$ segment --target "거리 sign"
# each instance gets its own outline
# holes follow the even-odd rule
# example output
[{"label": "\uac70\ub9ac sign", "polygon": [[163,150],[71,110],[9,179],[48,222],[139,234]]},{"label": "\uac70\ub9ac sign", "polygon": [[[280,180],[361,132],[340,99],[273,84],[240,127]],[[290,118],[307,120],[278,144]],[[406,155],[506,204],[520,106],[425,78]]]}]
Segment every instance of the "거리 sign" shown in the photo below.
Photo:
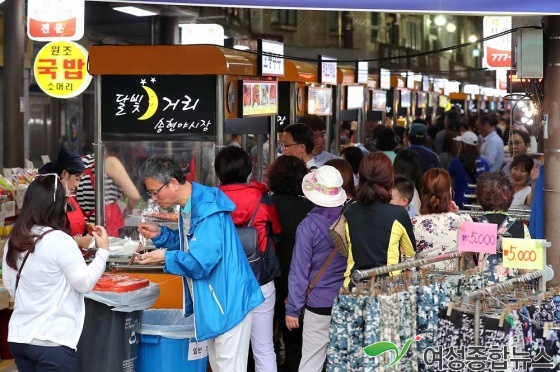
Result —
[{"label": "\uac70\ub9ac sign", "polygon": [[37,84],[46,94],[56,98],[71,98],[80,94],[87,88],[91,81],[92,77],[87,71],[87,64],[88,52],[80,45],[71,41],[57,41],[49,43],[42,48],[37,55],[34,65],[34,74]]},{"label": "\uac70\ub9ac sign", "polygon": [[85,0],[58,0],[54,1],[46,0],[29,0],[27,3],[27,29],[28,37],[33,40],[38,41],[71,40],[77,41],[83,37],[84,31],[85,5]]}]

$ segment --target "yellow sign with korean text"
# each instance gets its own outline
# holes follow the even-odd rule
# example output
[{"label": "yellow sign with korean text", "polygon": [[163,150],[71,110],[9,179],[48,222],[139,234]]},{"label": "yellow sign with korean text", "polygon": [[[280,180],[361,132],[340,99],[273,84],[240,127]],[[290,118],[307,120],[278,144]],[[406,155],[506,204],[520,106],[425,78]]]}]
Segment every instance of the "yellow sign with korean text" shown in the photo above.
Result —
[{"label": "yellow sign with korean text", "polygon": [[71,98],[79,95],[87,88],[91,81],[92,77],[87,71],[87,61],[88,55],[87,50],[77,43],[70,41],[55,41],[47,44],[39,51],[35,60],[34,67],[34,76],[39,87],[48,95],[57,98]]},{"label": "yellow sign with korean text", "polygon": [[502,238],[503,260],[503,267],[510,268],[529,269],[542,270],[544,267],[544,258],[546,253],[543,240],[533,239]]}]

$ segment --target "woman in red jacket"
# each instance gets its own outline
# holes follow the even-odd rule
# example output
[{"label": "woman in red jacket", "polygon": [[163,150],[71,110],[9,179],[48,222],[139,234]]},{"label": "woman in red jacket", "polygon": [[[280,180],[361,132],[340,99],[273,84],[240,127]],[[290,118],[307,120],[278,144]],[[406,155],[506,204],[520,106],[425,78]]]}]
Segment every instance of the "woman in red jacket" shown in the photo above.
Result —
[{"label": "woman in red jacket", "polygon": [[87,249],[93,239],[91,235],[94,223],[86,223],[83,211],[75,198],[76,191],[85,168],[84,164],[79,154],[74,150],[66,150],[62,148],[59,152],[55,161],[43,165],[39,170],[39,174],[56,173],[59,177],[66,190],[67,199],[66,214],[69,225],[69,233],[81,249]]},{"label": "woman in red jacket", "polygon": [[[251,225],[257,230],[257,239],[259,251],[264,252],[268,244],[272,244],[271,234],[278,235],[281,229],[277,213],[272,201],[268,196],[268,188],[264,184],[255,182],[247,183],[252,170],[252,163],[249,155],[241,148],[232,146],[222,149],[218,154],[214,163],[216,174],[222,184],[219,188],[235,203],[236,209],[231,213],[233,221],[236,226],[247,226],[252,219]],[[258,278],[260,287],[266,300],[254,310],[251,334],[251,342],[255,363],[255,372],[277,371],[273,339],[273,322],[275,303],[275,292],[274,279],[280,275],[279,269],[270,271],[265,275]],[[271,259],[275,260],[276,256],[267,256],[267,260]],[[279,268],[279,264],[274,266]]]}]

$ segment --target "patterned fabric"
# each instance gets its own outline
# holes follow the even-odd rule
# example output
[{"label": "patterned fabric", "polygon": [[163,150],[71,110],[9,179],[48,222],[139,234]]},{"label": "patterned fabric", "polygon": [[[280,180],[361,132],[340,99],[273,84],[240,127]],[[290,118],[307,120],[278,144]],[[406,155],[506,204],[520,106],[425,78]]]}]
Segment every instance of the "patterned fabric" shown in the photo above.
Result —
[{"label": "patterned fabric", "polygon": [[[443,213],[424,215],[412,218],[412,222],[416,243],[417,258],[433,257],[438,255],[457,251],[457,232],[460,222],[465,221],[472,221],[472,218],[466,214],[457,214],[450,212]],[[450,260],[433,264],[437,270],[442,270],[453,271],[458,269],[458,259],[456,260]],[[474,268],[474,260],[467,264],[467,268]]]}]

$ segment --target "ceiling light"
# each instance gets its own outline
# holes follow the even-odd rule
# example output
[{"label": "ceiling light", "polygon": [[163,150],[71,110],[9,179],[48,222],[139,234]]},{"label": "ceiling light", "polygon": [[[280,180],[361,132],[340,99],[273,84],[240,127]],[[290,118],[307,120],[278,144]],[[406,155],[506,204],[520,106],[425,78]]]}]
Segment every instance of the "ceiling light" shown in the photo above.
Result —
[{"label": "ceiling light", "polygon": [[438,26],[444,26],[447,22],[444,16],[440,15],[434,19],[434,23]]},{"label": "ceiling light", "polygon": [[468,37],[468,41],[471,43],[473,43],[477,41],[478,40],[477,36],[473,35],[471,35]]},{"label": "ceiling light", "polygon": [[249,46],[241,45],[234,45],[234,47],[232,48],[239,50],[249,50],[250,48]]},{"label": "ceiling light", "polygon": [[453,23],[448,23],[446,26],[446,30],[451,33],[455,32],[456,30],[456,25]]},{"label": "ceiling light", "polygon": [[148,10],[147,8],[142,8],[135,6],[117,6],[113,7],[114,10],[129,14],[140,17],[149,16],[154,16],[159,14],[158,10],[152,9]]}]

